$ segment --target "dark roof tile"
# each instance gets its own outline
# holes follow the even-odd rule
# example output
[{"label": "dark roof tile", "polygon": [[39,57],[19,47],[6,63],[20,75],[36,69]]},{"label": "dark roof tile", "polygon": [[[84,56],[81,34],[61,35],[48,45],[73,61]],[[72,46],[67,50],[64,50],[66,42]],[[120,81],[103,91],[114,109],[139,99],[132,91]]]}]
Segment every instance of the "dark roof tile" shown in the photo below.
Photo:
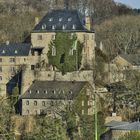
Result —
[{"label": "dark roof tile", "polygon": [[86,83],[87,82],[79,82],[73,81],[75,82],[65,81],[35,81],[25,93],[22,97],[22,99],[66,99],[71,100],[79,94],[79,93],[83,88]]},{"label": "dark roof tile", "polygon": [[25,44],[19,43],[15,44],[17,43],[13,44],[14,43],[10,44],[0,44],[0,56],[28,56],[29,54],[30,49],[31,45],[32,44]]},{"label": "dark roof tile", "polygon": [[65,31],[74,31],[72,32],[81,31],[88,32],[88,31],[84,26],[84,22],[83,18],[81,18],[80,14],[75,10],[54,10],[50,12],[45,16],[44,17],[34,29],[33,32],[37,32],[44,31],[50,32]]}]

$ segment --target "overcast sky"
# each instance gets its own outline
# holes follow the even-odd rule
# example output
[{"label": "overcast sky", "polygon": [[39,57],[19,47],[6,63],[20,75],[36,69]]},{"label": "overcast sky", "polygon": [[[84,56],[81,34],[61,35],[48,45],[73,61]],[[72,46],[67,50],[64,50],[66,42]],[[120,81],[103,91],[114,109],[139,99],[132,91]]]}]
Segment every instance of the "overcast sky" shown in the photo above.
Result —
[{"label": "overcast sky", "polygon": [[120,2],[125,4],[133,8],[140,8],[140,0],[115,0],[116,2]]}]

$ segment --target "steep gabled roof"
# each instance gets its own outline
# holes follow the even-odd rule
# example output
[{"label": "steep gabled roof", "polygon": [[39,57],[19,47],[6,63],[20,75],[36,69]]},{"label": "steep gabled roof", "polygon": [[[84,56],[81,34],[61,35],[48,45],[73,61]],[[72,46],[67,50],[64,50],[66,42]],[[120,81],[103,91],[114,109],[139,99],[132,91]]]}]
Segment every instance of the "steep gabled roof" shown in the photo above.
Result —
[{"label": "steep gabled roof", "polygon": [[22,99],[64,99],[71,100],[75,98],[80,92],[83,88],[85,86],[86,82],[79,82],[73,81],[75,82],[67,81],[35,81],[29,88],[22,97]]},{"label": "steep gabled roof", "polygon": [[140,66],[140,54],[121,54],[120,57],[121,57],[130,63],[135,66]]},{"label": "steep gabled roof", "polygon": [[129,122],[124,122],[116,121],[112,121],[110,122],[105,124],[106,127],[116,127],[117,126],[129,124]]},{"label": "steep gabled roof", "polygon": [[66,10],[54,10],[48,13],[44,17],[34,29],[33,32],[57,32],[61,31],[66,32],[70,31],[71,32],[76,32],[80,31],[79,32],[83,31],[85,32],[89,32],[84,26],[84,21],[81,17],[79,13],[75,10],[68,10],[64,9]]},{"label": "steep gabled roof", "polygon": [[13,44],[15,43],[10,44],[12,43],[8,44],[0,44],[0,56],[28,56],[29,54],[30,49],[31,45],[32,44],[27,44],[17,43]]},{"label": "steep gabled roof", "polygon": [[116,130],[128,130],[132,131],[136,130],[140,130],[140,122],[129,122],[131,123],[122,124],[112,127],[111,128],[111,129]]}]

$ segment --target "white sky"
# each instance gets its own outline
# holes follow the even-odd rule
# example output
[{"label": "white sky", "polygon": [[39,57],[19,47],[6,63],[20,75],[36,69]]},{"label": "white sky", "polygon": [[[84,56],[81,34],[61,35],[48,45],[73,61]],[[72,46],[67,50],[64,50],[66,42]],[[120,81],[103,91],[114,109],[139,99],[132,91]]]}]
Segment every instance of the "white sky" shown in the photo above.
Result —
[{"label": "white sky", "polygon": [[133,8],[139,8],[140,10],[140,0],[114,0],[114,1],[123,3]]}]

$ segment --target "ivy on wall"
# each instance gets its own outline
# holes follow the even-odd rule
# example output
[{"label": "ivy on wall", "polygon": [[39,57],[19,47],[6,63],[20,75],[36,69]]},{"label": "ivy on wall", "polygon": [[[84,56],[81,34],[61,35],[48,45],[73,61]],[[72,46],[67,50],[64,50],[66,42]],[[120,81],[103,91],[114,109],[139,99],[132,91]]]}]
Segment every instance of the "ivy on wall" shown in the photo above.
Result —
[{"label": "ivy on wall", "polygon": [[54,66],[58,69],[64,74],[67,72],[74,71],[79,69],[81,64],[82,54],[83,43],[77,40],[77,38],[76,34],[68,33],[56,33],[55,39],[50,42],[49,47],[48,56],[49,64]]}]

